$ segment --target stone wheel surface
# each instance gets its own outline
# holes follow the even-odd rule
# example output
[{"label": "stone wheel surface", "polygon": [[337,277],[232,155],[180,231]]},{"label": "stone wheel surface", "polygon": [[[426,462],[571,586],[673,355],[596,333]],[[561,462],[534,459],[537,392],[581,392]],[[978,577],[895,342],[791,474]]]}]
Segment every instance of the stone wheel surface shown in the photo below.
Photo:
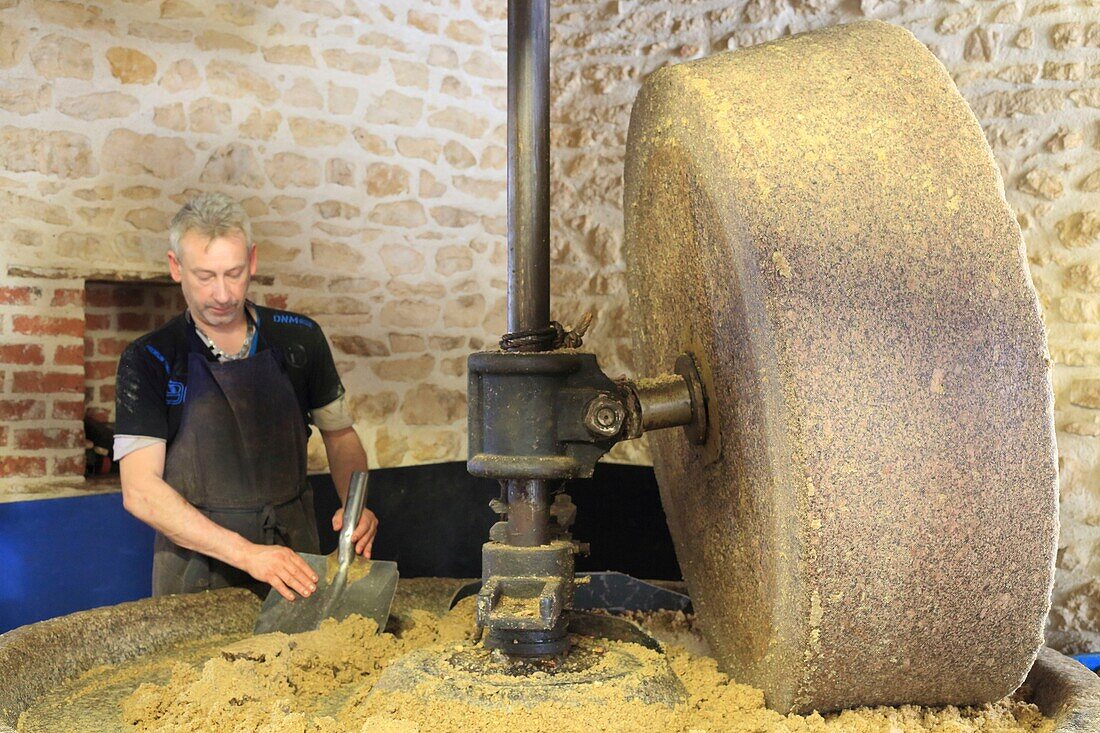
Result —
[{"label": "stone wheel surface", "polygon": [[692,352],[706,383],[711,423],[707,445],[691,445],[679,429],[649,435],[661,494],[679,560],[704,629],[721,665],[737,679],[763,688],[769,707],[785,712],[884,704],[971,704],[999,699],[1019,686],[1038,653],[1053,580],[1057,527],[1056,457],[1050,372],[1040,311],[1025,261],[1022,238],[980,127],[939,62],[907,31],[880,22],[832,28],[664,69],[647,79],[632,112],[625,176],[626,243],[638,374],[666,373],[679,353]]}]

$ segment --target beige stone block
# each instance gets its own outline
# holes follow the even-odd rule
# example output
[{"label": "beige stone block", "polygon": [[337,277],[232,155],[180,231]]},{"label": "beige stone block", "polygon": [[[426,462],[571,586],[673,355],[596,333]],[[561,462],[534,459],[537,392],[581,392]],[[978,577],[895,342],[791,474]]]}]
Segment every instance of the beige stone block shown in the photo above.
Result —
[{"label": "beige stone block", "polygon": [[448,245],[439,249],[435,255],[435,267],[437,272],[445,277],[461,272],[471,271],[474,263],[473,254],[468,247],[457,245]]},{"label": "beige stone block", "polygon": [[1092,437],[1100,436],[1100,421],[1096,420],[1085,420],[1081,421],[1069,421],[1061,425],[1061,430],[1066,433],[1083,436]]},{"label": "beige stone block", "polygon": [[52,85],[35,79],[6,77],[0,88],[0,109],[22,116],[48,109],[52,102]]},{"label": "beige stone block", "polygon": [[348,161],[337,158],[326,160],[325,175],[325,180],[330,183],[342,186],[353,186],[355,183],[355,170],[353,164]]},{"label": "beige stone block", "polygon": [[136,49],[116,46],[107,50],[106,55],[112,75],[124,84],[137,84],[142,85],[151,83],[155,77],[157,69],[156,63],[147,55]]},{"label": "beige stone block", "polygon": [[295,45],[276,45],[265,47],[262,53],[266,62],[274,64],[284,64],[311,67],[316,67],[316,61],[309,46],[302,44]]},{"label": "beige stone block", "polygon": [[481,294],[475,294],[460,297],[449,303],[443,314],[445,327],[462,328],[473,327],[479,324],[485,316],[486,310],[486,300]]},{"label": "beige stone block", "polygon": [[204,14],[199,8],[184,0],[163,0],[160,6],[160,17],[165,19],[184,18],[201,18]]},{"label": "beige stone block", "polygon": [[200,74],[194,63],[188,59],[183,59],[172,63],[161,78],[160,85],[172,93],[198,88],[201,82]]},{"label": "beige stone block", "polygon": [[144,135],[126,130],[113,130],[107,136],[100,159],[103,165],[108,171],[130,175],[150,174],[159,178],[177,178],[185,174],[195,162],[195,153],[191,152],[184,141],[177,138],[163,138],[157,135]]},{"label": "beige stone block", "polygon": [[192,132],[209,133],[220,133],[225,131],[232,122],[232,112],[229,104],[225,102],[211,98],[203,98],[192,101],[189,107],[190,128]]},{"label": "beige stone block", "polygon": [[1078,186],[1081,191],[1088,192],[1093,192],[1100,191],[1100,168],[1098,168],[1083,179],[1081,181]]},{"label": "beige stone block", "polygon": [[1017,64],[1004,67],[997,70],[995,74],[996,78],[1016,84],[1021,84],[1032,83],[1038,79],[1041,70],[1038,64]]},{"label": "beige stone block", "polygon": [[72,221],[65,208],[46,203],[38,199],[22,195],[0,188],[0,204],[3,208],[5,220],[22,219],[60,225],[71,225]]},{"label": "beige stone block", "polygon": [[153,22],[133,21],[128,25],[128,36],[164,43],[185,43],[192,40],[192,32],[186,29],[176,28]]},{"label": "beige stone block", "polygon": [[432,301],[441,301],[447,294],[447,288],[440,283],[427,281],[412,283],[397,279],[391,279],[386,283],[386,288],[395,298],[412,300],[425,299]]},{"label": "beige stone block", "polygon": [[423,206],[418,201],[398,201],[400,202],[381,203],[374,206],[368,217],[369,221],[398,227],[413,228],[426,224],[427,220]]},{"label": "beige stone block", "polygon": [[63,0],[33,0],[34,9],[40,18],[47,22],[66,26],[70,28],[101,31],[114,34],[115,26],[114,21],[101,19],[102,10],[95,4],[87,3],[68,2]]},{"label": "beige stone block", "polygon": [[1084,137],[1082,131],[1078,129],[1059,128],[1047,141],[1044,147],[1048,152],[1057,153],[1080,147],[1084,142]]},{"label": "beige stone block", "polygon": [[1083,45],[1085,36],[1085,24],[1077,22],[1055,24],[1051,29],[1050,36],[1051,43],[1054,48],[1062,50]]},{"label": "beige stone block", "polygon": [[391,150],[389,146],[383,138],[370,132],[363,128],[357,128],[351,132],[353,137],[360,146],[367,152],[378,155],[386,155],[390,154]]},{"label": "beige stone block", "polygon": [[501,197],[506,189],[506,182],[501,180],[484,180],[456,174],[453,178],[454,186],[460,190],[482,199],[494,201]]},{"label": "beige stone block", "polygon": [[329,288],[331,292],[340,293],[367,293],[378,288],[380,284],[378,281],[365,277],[334,277],[329,282]]},{"label": "beige stone block", "polygon": [[358,38],[357,44],[368,47],[388,49],[399,52],[404,52],[408,50],[406,45],[401,39],[379,31],[369,31]]},{"label": "beige stone block", "polygon": [[1028,89],[1014,92],[998,91],[988,93],[973,101],[971,106],[978,117],[983,120],[1002,117],[1015,117],[1021,115],[1039,115],[1052,113],[1062,108],[1065,101],[1065,92],[1058,89]]},{"label": "beige stone block", "polygon": [[[499,235],[503,237],[507,234],[507,218],[504,216],[483,216],[481,219],[482,225],[487,233]],[[500,264],[495,262],[493,264]]]},{"label": "beige stone block", "polygon": [[167,232],[172,216],[173,215],[151,207],[144,207],[129,211],[124,219],[136,228],[161,233]]},{"label": "beige stone block", "polygon": [[472,96],[472,91],[468,84],[456,77],[448,75],[443,79],[439,90],[443,93],[459,99],[467,99]]},{"label": "beige stone block", "polygon": [[265,220],[252,223],[252,228],[253,234],[259,237],[267,237],[282,238],[295,237],[302,233],[302,228],[298,221],[292,220]]},{"label": "beige stone block", "polygon": [[71,232],[65,232],[58,236],[56,246],[57,254],[63,258],[82,260],[88,262],[109,261],[118,257],[117,252],[100,236],[83,232]]},{"label": "beige stone block", "polygon": [[5,126],[0,131],[0,168],[15,172],[34,172],[62,178],[79,178],[97,174],[98,170],[88,138],[81,134],[58,131],[54,132]]},{"label": "beige stone block", "polygon": [[358,101],[358,90],[354,87],[345,87],[329,82],[328,85],[328,109],[333,114],[341,115],[352,114],[354,111]]},{"label": "beige stone block", "polygon": [[275,110],[268,110],[254,109],[238,128],[243,137],[254,139],[265,140],[270,139],[278,129],[281,124],[282,118],[281,114]]},{"label": "beige stone block", "polygon": [[409,450],[408,439],[404,432],[395,434],[383,427],[377,431],[373,442],[374,461],[378,467],[398,467],[403,465],[405,457]]},{"label": "beige stone block", "polygon": [[1089,88],[1077,89],[1070,92],[1067,97],[1078,107],[1100,108],[1100,88],[1093,87]]},{"label": "beige stone block", "polygon": [[471,76],[495,80],[506,80],[506,73],[501,61],[489,54],[482,51],[473,51],[462,66],[463,70]]},{"label": "beige stone block", "polygon": [[419,62],[391,59],[390,63],[396,83],[400,86],[417,88],[427,90],[429,85],[429,66]]},{"label": "beige stone block", "polygon": [[1033,29],[1026,27],[1018,32],[1013,43],[1019,48],[1024,49],[1031,49],[1034,45],[1035,39]]},{"label": "beige stone block", "polygon": [[336,19],[341,17],[345,14],[334,4],[325,0],[291,0],[290,4],[307,15],[320,16]]},{"label": "beige stone block", "polygon": [[322,52],[322,56],[326,65],[330,68],[362,75],[370,75],[377,71],[380,66],[381,61],[378,55],[362,52],[351,52],[341,49],[330,49]]},{"label": "beige stone block", "polygon": [[147,200],[157,198],[162,194],[161,189],[142,185],[138,185],[125,188],[119,191],[119,195],[125,198],[136,200]]},{"label": "beige stone block", "polygon": [[441,226],[451,228],[463,228],[474,224],[478,222],[480,217],[476,213],[456,207],[448,206],[440,206],[430,209],[432,219]]},{"label": "beige stone block", "polygon": [[1035,168],[1025,174],[1017,188],[1022,192],[1049,200],[1053,200],[1061,196],[1064,192],[1064,184],[1060,176],[1053,171],[1041,168]]},{"label": "beige stone block", "polygon": [[251,54],[257,50],[257,45],[235,34],[211,30],[205,30],[195,38],[195,45],[202,51],[232,51],[247,54]]},{"label": "beige stone block", "polygon": [[315,160],[297,153],[287,152],[274,154],[266,163],[266,170],[268,178],[276,188],[299,187],[313,188],[320,184],[320,164]]},{"label": "beige stone block", "polygon": [[207,86],[212,93],[232,98],[252,96],[269,105],[279,98],[279,92],[271,83],[244,65],[217,58],[206,65]]},{"label": "beige stone block", "polygon": [[31,61],[37,72],[46,79],[73,78],[84,80],[91,80],[93,72],[93,60],[91,46],[75,39],[58,34],[49,34],[41,39],[30,52]]},{"label": "beige stone block", "polygon": [[479,139],[488,130],[488,121],[466,110],[455,107],[448,107],[442,110],[432,113],[428,118],[428,123],[433,127],[450,130],[474,139]]},{"label": "beige stone block", "polygon": [[447,161],[452,167],[462,169],[470,168],[477,163],[477,159],[470,150],[460,143],[452,140],[447,142],[443,150],[444,156]]},{"label": "beige stone block", "polygon": [[377,124],[391,124],[406,127],[415,125],[421,118],[424,104],[422,99],[405,95],[392,90],[388,90],[368,105],[364,117],[365,122]]},{"label": "beige stone block", "polygon": [[466,338],[462,336],[431,336],[428,340],[429,347],[436,352],[443,352],[452,351],[463,348],[466,343]]},{"label": "beige stone block", "polygon": [[362,299],[343,296],[330,297],[320,296],[301,296],[295,298],[296,310],[311,315],[356,315],[358,324],[370,323],[373,309],[370,303]]},{"label": "beige stone block", "polygon": [[1070,396],[1070,402],[1074,405],[1091,409],[1100,409],[1100,379],[1074,379],[1071,385]]},{"label": "beige stone block", "polygon": [[314,209],[321,218],[326,219],[340,218],[341,219],[352,219],[360,217],[361,211],[359,207],[343,201],[331,200],[327,200],[314,204]]},{"label": "beige stone block", "polygon": [[293,106],[303,108],[321,109],[324,104],[323,98],[316,86],[308,79],[300,78],[295,80],[290,89],[283,94],[283,101]]},{"label": "beige stone block", "polygon": [[451,460],[455,460],[462,457],[460,435],[453,430],[430,430],[420,429],[409,434],[409,456],[412,461],[418,463],[426,463]]},{"label": "beige stone block", "polygon": [[311,243],[311,254],[313,263],[318,267],[345,272],[354,272],[359,270],[365,260],[364,255],[347,244],[339,242],[314,239]]},{"label": "beige stone block", "polygon": [[409,390],[402,401],[401,415],[407,425],[447,425],[466,418],[466,394],[456,390],[447,389],[431,384],[421,384]]},{"label": "beige stone block", "polygon": [[421,170],[419,174],[418,189],[421,198],[437,198],[446,193],[447,187],[436,179],[433,174],[426,170]]},{"label": "beige stone block", "polygon": [[251,196],[240,201],[242,207],[251,219],[267,215],[270,211],[269,207],[263,199],[257,196]]},{"label": "beige stone block", "polygon": [[1052,61],[1048,61],[1044,63],[1042,75],[1044,79],[1056,81],[1079,81],[1084,79],[1086,74],[1085,62],[1071,62],[1061,63]]},{"label": "beige stone block", "polygon": [[234,142],[219,148],[210,153],[199,180],[203,182],[259,188],[263,187],[266,181],[261,164],[252,147],[243,143]]},{"label": "beige stone block", "polygon": [[1014,1],[1005,3],[997,7],[990,16],[990,22],[1002,24],[1011,24],[1016,23],[1020,20],[1021,14],[1021,7]]},{"label": "beige stone block", "polygon": [[18,64],[22,59],[28,47],[28,41],[26,32],[22,27],[9,22],[0,22],[0,69],[8,69]]},{"label": "beige stone block", "polygon": [[440,304],[428,301],[408,299],[401,299],[387,302],[383,305],[380,316],[380,323],[385,326],[407,328],[422,328],[434,325],[438,319],[440,311]]},{"label": "beige stone block", "polygon": [[334,348],[343,353],[356,356],[375,357],[389,356],[390,352],[386,345],[380,341],[359,335],[332,334],[330,338]]},{"label": "beige stone block", "polygon": [[308,202],[304,198],[282,195],[278,195],[271,199],[271,207],[279,214],[285,216],[296,213],[304,209]]},{"label": "beige stone block", "polygon": [[439,369],[440,373],[446,376],[461,377],[465,377],[466,373],[467,361],[466,357],[455,357],[440,360]]},{"label": "beige stone block", "polygon": [[182,131],[186,129],[187,124],[186,117],[182,103],[177,103],[156,107],[154,111],[153,121],[155,125],[177,131]]},{"label": "beige stone block", "polygon": [[954,34],[966,29],[971,28],[977,24],[981,10],[981,6],[973,5],[954,13],[945,16],[939,20],[936,26],[936,31],[941,34],[947,35]]},{"label": "beige stone block", "polygon": [[288,118],[288,123],[295,142],[299,145],[307,147],[328,147],[338,145],[347,137],[347,128],[341,124],[320,120],[298,117]]},{"label": "beige stone block", "polygon": [[379,392],[372,391],[351,396],[348,401],[350,413],[356,421],[365,421],[375,423],[380,422],[396,411],[398,403],[397,394],[391,391],[383,391]]},{"label": "beige stone block", "polygon": [[430,34],[434,35],[438,33],[439,29],[439,16],[436,14],[418,10],[409,10],[407,14],[407,19],[408,25]]},{"label": "beige stone block", "polygon": [[987,27],[979,27],[968,34],[964,47],[963,56],[967,61],[982,62],[990,62],[996,59],[1001,41],[1001,31]]},{"label": "beige stone block", "polygon": [[426,350],[426,341],[423,336],[412,334],[391,333],[388,337],[391,351],[394,353],[418,353]]},{"label": "beige stone block", "polygon": [[1100,211],[1085,211],[1075,213],[1059,221],[1055,225],[1061,244],[1069,249],[1076,249],[1090,246],[1100,240]]},{"label": "beige stone block", "polygon": [[412,274],[418,274],[423,271],[425,263],[425,257],[414,248],[404,245],[388,244],[382,246],[379,251],[379,255],[387,271],[393,276]]},{"label": "beige stone block", "polygon": [[433,163],[437,161],[442,148],[438,141],[430,139],[399,136],[396,141],[397,150],[403,157],[413,157],[420,158]]},{"label": "beige stone block", "polygon": [[298,247],[287,247],[264,240],[257,240],[255,242],[258,254],[258,260],[262,263],[270,262],[281,263],[287,263],[292,262],[297,259],[301,251]]},{"label": "beige stone block", "polygon": [[489,145],[485,149],[479,162],[479,167],[483,169],[494,170],[501,170],[505,168],[507,163],[507,151],[505,147],[494,145]]},{"label": "beige stone block", "polygon": [[482,323],[482,329],[486,332],[492,334],[501,334],[505,333],[507,328],[506,313],[506,299],[498,298],[490,308]]},{"label": "beige stone block", "polygon": [[496,0],[473,0],[472,4],[476,12],[483,18],[490,21],[504,21],[507,17],[507,5],[501,3]]},{"label": "beige stone block", "polygon": [[389,358],[371,362],[370,367],[376,376],[384,381],[405,382],[413,382],[425,379],[431,372],[436,361],[433,356],[425,354],[417,357],[405,358]]},{"label": "beige stone block", "polygon": [[381,163],[374,163],[367,167],[365,178],[365,186],[368,193],[372,196],[382,197],[403,194],[409,192],[409,176],[407,171],[400,166]]},{"label": "beige stone block", "polygon": [[459,64],[459,60],[457,52],[452,47],[441,45],[432,45],[429,49],[428,63],[430,67],[451,68],[456,68]]},{"label": "beige stone block", "polygon": [[457,19],[449,22],[444,32],[447,37],[457,42],[472,45],[481,45],[485,39],[485,33],[475,22],[464,19]]},{"label": "beige stone block", "polygon": [[[77,198],[84,201],[106,201],[114,198],[114,187],[109,184],[105,184],[91,188],[79,189],[72,193]],[[9,185],[14,182],[4,181],[5,185]]]}]

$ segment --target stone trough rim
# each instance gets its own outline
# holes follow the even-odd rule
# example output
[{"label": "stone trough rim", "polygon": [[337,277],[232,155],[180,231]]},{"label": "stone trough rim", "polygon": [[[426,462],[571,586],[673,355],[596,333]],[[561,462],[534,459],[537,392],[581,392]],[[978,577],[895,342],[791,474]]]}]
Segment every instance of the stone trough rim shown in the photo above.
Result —
[{"label": "stone trough rim", "polygon": [[[15,733],[19,716],[45,692],[97,665],[122,662],[200,636],[250,632],[260,605],[253,593],[238,589],[225,589],[196,594],[150,598],[82,611],[20,627],[0,635],[0,668],[7,673],[0,685],[0,733]],[[1052,733],[1094,733],[1100,729],[1100,678],[1076,661],[1047,646],[1042,648],[1024,683],[1025,697],[1056,723]],[[63,641],[69,641],[79,657],[80,665],[65,667],[56,653],[34,654],[37,649],[55,653]],[[78,644],[88,639],[89,629],[100,633],[99,645]],[[135,638],[144,640],[138,645],[120,643]]]}]

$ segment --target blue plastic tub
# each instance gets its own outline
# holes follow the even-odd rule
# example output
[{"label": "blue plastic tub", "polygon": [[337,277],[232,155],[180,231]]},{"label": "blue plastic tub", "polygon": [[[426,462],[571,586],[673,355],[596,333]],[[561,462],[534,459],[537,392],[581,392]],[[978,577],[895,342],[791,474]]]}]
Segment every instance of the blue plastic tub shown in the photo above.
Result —
[{"label": "blue plastic tub", "polygon": [[1096,653],[1093,653],[1077,655],[1074,658],[1092,671],[1100,673],[1100,652]]}]

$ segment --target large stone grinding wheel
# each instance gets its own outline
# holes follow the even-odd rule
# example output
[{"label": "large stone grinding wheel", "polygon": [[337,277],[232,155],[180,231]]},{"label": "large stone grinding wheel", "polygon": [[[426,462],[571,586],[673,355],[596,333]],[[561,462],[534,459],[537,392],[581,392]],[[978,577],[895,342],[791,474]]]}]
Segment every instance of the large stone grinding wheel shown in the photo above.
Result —
[{"label": "large stone grinding wheel", "polygon": [[645,83],[632,112],[626,169],[626,240],[639,373],[660,373],[683,351],[694,354],[709,396],[710,434],[706,445],[692,445],[681,431],[661,431],[650,436],[662,499],[682,568],[708,639],[725,670],[763,689],[772,709],[801,712],[880,704],[967,704],[996,700],[1018,687],[1040,649],[1053,578],[1057,520],[1053,403],[1044,332],[1016,221],[1004,200],[1002,181],[978,124],[941,64],[905,30],[873,21],[831,29],[660,70]]}]

